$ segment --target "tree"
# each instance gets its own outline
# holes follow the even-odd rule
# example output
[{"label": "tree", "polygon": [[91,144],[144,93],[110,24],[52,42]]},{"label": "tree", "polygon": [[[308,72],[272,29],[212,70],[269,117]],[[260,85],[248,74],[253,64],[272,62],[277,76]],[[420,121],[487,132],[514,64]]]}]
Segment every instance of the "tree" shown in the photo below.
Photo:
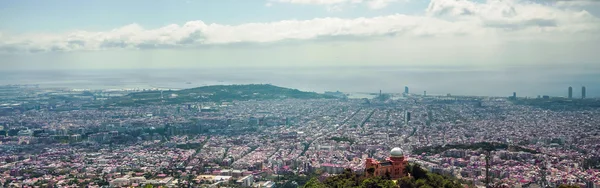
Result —
[{"label": "tree", "polygon": [[145,172],[147,173],[143,173],[145,174],[143,175],[146,179],[150,179],[152,176],[153,175],[149,172]]},{"label": "tree", "polygon": [[96,182],[99,186],[108,186],[109,184],[110,183],[103,179],[100,180]]},{"label": "tree", "polygon": [[359,175],[355,173],[350,169],[345,169],[343,173],[339,175],[330,177],[326,179],[323,183],[328,187],[354,187],[360,185],[361,181],[360,179],[360,175]]},{"label": "tree", "polygon": [[503,185],[498,183],[495,185],[489,186],[492,188],[509,188],[509,186],[507,185]]},{"label": "tree", "polygon": [[77,185],[78,183],[78,178],[73,178],[75,179],[70,180],[68,184],[71,185]]},{"label": "tree", "polygon": [[[399,187],[406,188],[422,188],[420,187],[429,188],[462,188],[462,185],[455,179],[447,177],[437,174],[428,172],[420,167],[419,164],[405,168],[409,171],[413,171],[410,173],[415,175],[413,176],[406,176],[400,179],[395,183],[389,179],[389,172],[387,176],[363,176],[353,172],[354,171],[348,169],[344,171],[344,173],[326,178],[323,182],[319,182],[316,178],[309,179],[311,180],[303,186],[309,188],[315,187],[320,188],[324,187],[345,188],[389,188],[393,187],[395,188]],[[374,174],[374,169],[367,169],[367,173]]]},{"label": "tree", "polygon": [[12,178],[11,180],[10,178],[6,180],[4,184],[4,186],[9,186],[12,182]]},{"label": "tree", "polygon": [[326,186],[320,182],[315,178],[311,178],[303,187],[304,188],[326,188]]},{"label": "tree", "polygon": [[412,168],[411,175],[417,179],[423,179],[427,178],[427,171],[426,171],[419,166],[421,165],[416,164],[411,167],[411,170]]},{"label": "tree", "polygon": [[191,182],[193,181],[194,177],[190,174],[188,174],[187,177],[187,187],[191,187]]},{"label": "tree", "polygon": [[408,164],[404,167],[403,172],[406,174],[404,175],[412,174],[413,169],[412,166],[413,165]]},{"label": "tree", "polygon": [[369,175],[372,176],[374,175],[375,169],[376,168],[371,167],[366,170]]},{"label": "tree", "polygon": [[369,178],[363,181],[361,185],[359,186],[362,188],[396,188],[397,186],[393,181],[384,179],[381,177],[372,177],[374,178]]},{"label": "tree", "polygon": [[287,181],[281,184],[277,184],[276,187],[287,188],[297,188],[298,186],[298,185],[294,183],[296,182],[291,181]]},{"label": "tree", "polygon": [[398,185],[402,188],[416,188],[415,182],[414,178],[407,176],[405,176],[398,180]]},{"label": "tree", "polygon": [[558,188],[579,188],[579,186],[571,185],[561,184],[563,185],[558,186]]},{"label": "tree", "polygon": [[421,187],[427,185],[427,181],[424,179],[419,179],[415,181],[415,187]]}]

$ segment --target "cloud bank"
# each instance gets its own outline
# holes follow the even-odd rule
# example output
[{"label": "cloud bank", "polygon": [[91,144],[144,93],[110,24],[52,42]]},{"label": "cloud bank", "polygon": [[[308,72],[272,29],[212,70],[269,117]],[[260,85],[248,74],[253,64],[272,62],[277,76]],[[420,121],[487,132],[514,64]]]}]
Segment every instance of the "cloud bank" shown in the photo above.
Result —
[{"label": "cloud bank", "polygon": [[[600,19],[582,8],[564,7],[566,2],[583,2],[592,3],[596,1],[556,1],[548,3],[516,0],[489,0],[485,2],[478,2],[463,0],[431,0],[423,15],[411,15],[397,14],[375,17],[349,19],[333,18],[318,18],[307,20],[284,20],[275,22],[228,25],[199,21],[190,21],[182,25],[174,24],[152,29],[134,23],[107,31],[77,31],[55,34],[14,34],[0,33],[0,53],[29,53],[108,50],[121,49],[156,49],[193,48],[237,44],[275,44],[288,41],[315,41],[331,39],[342,40],[350,40],[389,37],[413,39],[439,37],[449,38],[456,37],[472,37],[478,39],[507,42],[516,41],[537,41],[550,42],[598,39],[600,31]],[[303,4],[319,4],[328,5],[344,3],[374,3],[378,1],[356,0],[276,0],[280,2]],[[391,0],[383,0],[384,4]]]},{"label": "cloud bank", "polygon": [[[340,6],[345,5],[365,5],[369,8],[374,10],[379,9],[385,8],[387,6],[391,3],[399,1],[400,0],[270,0],[270,1],[278,3],[302,4],[307,5],[323,5],[328,6],[329,11],[330,10],[336,10],[340,8]],[[408,0],[403,0],[406,1]]]},{"label": "cloud bank", "polygon": [[577,7],[594,6],[600,6],[600,0],[553,0],[556,1],[556,6],[569,7]]}]

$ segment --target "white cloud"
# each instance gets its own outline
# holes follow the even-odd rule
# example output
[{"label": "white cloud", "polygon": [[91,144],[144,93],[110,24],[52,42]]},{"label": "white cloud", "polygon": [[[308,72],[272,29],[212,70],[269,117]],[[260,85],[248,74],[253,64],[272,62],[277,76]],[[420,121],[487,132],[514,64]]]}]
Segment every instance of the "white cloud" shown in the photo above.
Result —
[{"label": "white cloud", "polygon": [[369,8],[374,9],[381,9],[386,7],[391,3],[396,1],[398,0],[372,0],[367,2]]},{"label": "white cloud", "polygon": [[311,4],[324,5],[328,5],[345,3],[355,1],[362,1],[360,0],[274,0],[272,1],[283,3],[302,4]]},{"label": "white cloud", "polygon": [[480,3],[464,0],[432,0],[426,11],[426,15],[456,22],[462,21],[474,23],[478,23],[483,28],[494,28],[508,30],[519,30],[530,31],[534,33],[516,33],[528,38],[527,34],[536,35],[536,29],[539,34],[590,33],[597,32],[599,28],[599,19],[584,10],[577,11],[558,8],[558,7],[545,4],[538,4],[526,1],[512,0],[489,0],[485,3]]},{"label": "white cloud", "polygon": [[328,12],[341,12],[343,9],[342,5],[330,5],[332,6],[328,6],[327,9]]},{"label": "white cloud", "polygon": [[265,4],[266,7],[270,7],[274,5],[273,4],[269,2]]},{"label": "white cloud", "polygon": [[[239,44],[257,44],[261,43],[274,44],[294,41],[369,40],[382,37],[397,38],[457,38],[458,42],[470,39],[507,42],[520,41],[535,41],[552,42],[586,40],[599,37],[600,27],[599,19],[585,11],[577,11],[546,4],[540,4],[515,0],[490,0],[484,3],[462,0],[432,0],[426,11],[425,16],[419,16],[398,14],[376,17],[351,19],[331,18],[319,18],[308,20],[287,20],[264,23],[249,23],[238,25],[225,25],[200,21],[191,21],[181,25],[173,24],[150,30],[135,23],[111,30],[99,32],[77,31],[61,34],[25,34],[9,35],[5,33],[0,35],[0,52],[34,52],[127,49],[154,49],[187,48]],[[290,1],[307,2],[326,4],[334,2],[349,1],[345,0],[326,1],[322,0],[286,0]],[[355,0],[351,2],[362,2]]]},{"label": "white cloud", "polygon": [[600,6],[600,0],[555,0],[557,6],[570,7],[578,7],[595,6]]},{"label": "white cloud", "polygon": [[387,7],[390,3],[398,1],[399,0],[270,0],[271,2],[284,3],[296,4],[317,5],[326,5],[328,10],[335,10],[339,11],[341,7],[345,5],[360,4],[364,4],[371,9],[381,9]]}]

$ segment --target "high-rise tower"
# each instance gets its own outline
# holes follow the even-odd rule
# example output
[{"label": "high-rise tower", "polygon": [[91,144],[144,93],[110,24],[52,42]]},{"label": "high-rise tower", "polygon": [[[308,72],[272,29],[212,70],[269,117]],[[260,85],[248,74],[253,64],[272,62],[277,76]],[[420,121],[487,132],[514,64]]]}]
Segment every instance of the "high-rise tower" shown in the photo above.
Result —
[{"label": "high-rise tower", "polygon": [[586,97],[586,88],[584,85],[582,88],[582,92],[581,93],[582,99],[585,99]]},{"label": "high-rise tower", "polygon": [[405,89],[404,93],[407,94],[409,93],[409,89],[406,85],[405,88]]},{"label": "high-rise tower", "polygon": [[573,92],[572,87],[569,87],[568,90],[568,98],[571,99],[572,99],[572,96]]}]

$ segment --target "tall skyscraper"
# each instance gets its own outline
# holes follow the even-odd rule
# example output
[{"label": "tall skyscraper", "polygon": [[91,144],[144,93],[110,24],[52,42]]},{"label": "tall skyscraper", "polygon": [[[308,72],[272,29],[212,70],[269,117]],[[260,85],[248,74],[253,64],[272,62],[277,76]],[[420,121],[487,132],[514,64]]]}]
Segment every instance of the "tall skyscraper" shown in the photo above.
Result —
[{"label": "tall skyscraper", "polygon": [[405,124],[409,125],[408,124],[411,118],[411,113],[408,111],[406,111],[405,114]]},{"label": "tall skyscraper", "polygon": [[513,92],[513,98],[516,99],[516,92]]},{"label": "tall skyscraper", "polygon": [[424,96],[426,96],[426,91],[424,91]]},{"label": "tall skyscraper", "polygon": [[582,88],[581,96],[582,94],[582,99],[585,99],[586,97],[586,88],[584,85]]},{"label": "tall skyscraper", "polygon": [[406,85],[405,88],[405,89],[404,93],[407,94],[409,93],[409,89]]},{"label": "tall skyscraper", "polygon": [[573,92],[572,87],[569,87],[568,90],[568,98],[571,99],[572,99],[572,96]]}]

